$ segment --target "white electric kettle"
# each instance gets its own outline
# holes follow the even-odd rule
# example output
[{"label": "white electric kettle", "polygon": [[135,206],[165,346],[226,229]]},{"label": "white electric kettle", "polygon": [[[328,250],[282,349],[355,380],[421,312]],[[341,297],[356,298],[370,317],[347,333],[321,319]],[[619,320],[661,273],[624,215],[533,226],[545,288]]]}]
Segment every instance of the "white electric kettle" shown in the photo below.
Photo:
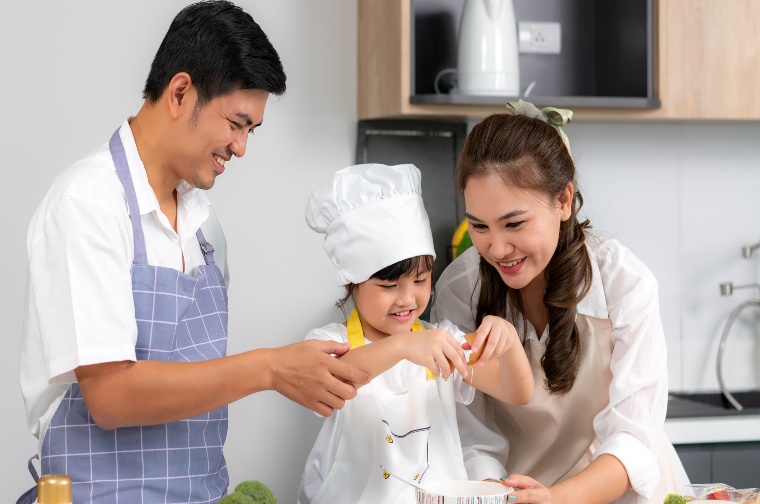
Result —
[{"label": "white electric kettle", "polygon": [[519,63],[517,30],[512,0],[465,0],[459,31],[458,50],[457,87],[460,94],[473,95],[519,96]]}]

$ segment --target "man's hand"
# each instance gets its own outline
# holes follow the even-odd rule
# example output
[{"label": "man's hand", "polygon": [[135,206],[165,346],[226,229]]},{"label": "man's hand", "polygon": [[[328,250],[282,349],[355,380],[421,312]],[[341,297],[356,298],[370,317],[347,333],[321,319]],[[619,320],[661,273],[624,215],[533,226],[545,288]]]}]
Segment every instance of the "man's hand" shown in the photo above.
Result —
[{"label": "man's hand", "polygon": [[330,416],[335,409],[342,409],[346,401],[355,397],[357,392],[354,384],[363,385],[368,384],[371,376],[353,366],[339,360],[332,355],[342,355],[352,348],[350,344],[316,340],[310,340],[274,349],[269,365],[272,375],[272,389],[289,399],[325,417]]}]

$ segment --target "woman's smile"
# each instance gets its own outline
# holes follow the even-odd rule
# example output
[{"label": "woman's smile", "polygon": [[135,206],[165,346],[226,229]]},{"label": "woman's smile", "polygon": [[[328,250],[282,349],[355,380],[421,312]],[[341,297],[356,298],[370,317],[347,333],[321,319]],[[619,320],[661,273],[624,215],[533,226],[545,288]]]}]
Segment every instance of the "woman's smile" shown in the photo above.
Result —
[{"label": "woman's smile", "polygon": [[510,261],[496,261],[497,264],[500,270],[506,274],[512,275],[517,274],[525,263],[527,256],[518,259]]}]

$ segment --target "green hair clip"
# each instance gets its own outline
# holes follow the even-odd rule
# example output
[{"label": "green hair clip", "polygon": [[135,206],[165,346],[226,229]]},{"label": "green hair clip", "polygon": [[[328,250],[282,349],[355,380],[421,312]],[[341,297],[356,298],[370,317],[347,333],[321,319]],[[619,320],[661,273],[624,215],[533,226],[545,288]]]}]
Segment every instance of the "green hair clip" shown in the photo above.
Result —
[{"label": "green hair clip", "polygon": [[555,108],[556,107],[547,107],[539,110],[533,103],[518,100],[520,101],[507,103],[506,107],[512,114],[523,115],[543,121],[555,127],[559,133],[562,140],[568,151],[572,155],[568,137],[561,128],[572,121],[573,114],[572,110]]}]

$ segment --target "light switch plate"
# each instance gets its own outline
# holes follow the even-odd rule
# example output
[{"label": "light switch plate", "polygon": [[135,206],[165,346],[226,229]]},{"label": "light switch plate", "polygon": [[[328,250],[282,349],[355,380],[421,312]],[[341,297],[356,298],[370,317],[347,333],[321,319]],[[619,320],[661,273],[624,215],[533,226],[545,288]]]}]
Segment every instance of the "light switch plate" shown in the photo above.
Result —
[{"label": "light switch plate", "polygon": [[554,22],[549,23],[529,22],[518,22],[519,44],[519,53],[526,53],[561,54],[561,24]]}]

